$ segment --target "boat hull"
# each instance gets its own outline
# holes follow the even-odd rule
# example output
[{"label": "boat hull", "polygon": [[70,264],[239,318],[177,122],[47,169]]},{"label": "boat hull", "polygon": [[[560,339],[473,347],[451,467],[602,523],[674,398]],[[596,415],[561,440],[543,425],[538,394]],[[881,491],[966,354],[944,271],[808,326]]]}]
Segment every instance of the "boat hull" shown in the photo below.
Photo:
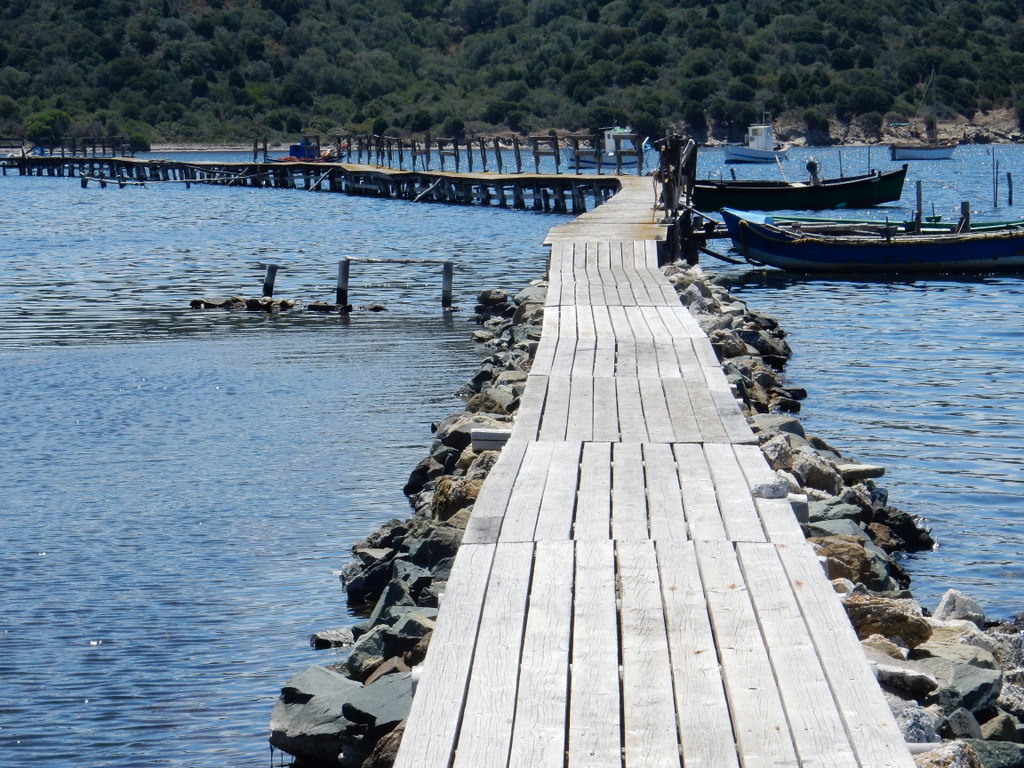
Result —
[{"label": "boat hull", "polygon": [[[616,166],[616,157],[614,153],[605,153],[600,156],[600,163],[593,154],[576,156],[570,153],[569,164],[574,165],[578,162],[579,167],[584,168],[597,168],[599,164],[601,168],[609,168],[614,169]],[[620,168],[635,168],[641,164],[642,158],[639,158],[634,154],[620,156],[619,161]],[[647,165],[647,162],[643,162],[642,165]]]},{"label": "boat hull", "polygon": [[817,184],[801,184],[782,182],[742,180],[697,181],[694,186],[693,204],[696,209],[706,211],[727,208],[764,211],[779,210],[812,210],[865,208],[901,199],[907,166],[897,170],[837,179],[826,179]]},{"label": "boat hull", "polygon": [[821,272],[854,274],[873,273],[981,273],[1024,269],[1024,228],[957,234],[893,235],[889,237],[832,237],[821,235],[789,232],[741,213],[725,210],[723,215],[734,245],[748,261],[757,265],[765,264],[790,271],[810,273]]},{"label": "boat hull", "polygon": [[724,149],[726,163],[773,163],[787,158],[788,149],[776,150],[766,150],[754,148],[745,145],[727,144]]},{"label": "boat hull", "polygon": [[890,145],[890,158],[895,161],[916,160],[934,160],[951,159],[958,144],[953,144],[942,144],[932,145],[924,144],[918,145],[906,144],[902,145],[898,144]]}]

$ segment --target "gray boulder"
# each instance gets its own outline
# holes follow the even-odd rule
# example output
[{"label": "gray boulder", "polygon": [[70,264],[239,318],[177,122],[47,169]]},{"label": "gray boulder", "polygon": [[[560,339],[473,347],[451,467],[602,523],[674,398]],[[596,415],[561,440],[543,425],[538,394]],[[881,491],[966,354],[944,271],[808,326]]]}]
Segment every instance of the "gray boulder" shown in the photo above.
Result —
[{"label": "gray boulder", "polygon": [[934,614],[935,618],[943,621],[960,619],[971,621],[979,626],[984,626],[986,619],[983,609],[977,601],[958,590],[950,589],[942,597]]},{"label": "gray boulder", "polygon": [[961,707],[954,710],[947,715],[941,732],[944,736],[951,739],[982,739],[983,737],[980,725],[974,715],[965,708]]},{"label": "gray boulder", "polygon": [[978,756],[982,768],[1024,768],[1024,745],[1010,742],[968,740],[965,742],[972,747]]},{"label": "gray boulder", "polygon": [[305,763],[313,765],[338,765],[339,755],[354,744],[353,723],[343,713],[344,704],[363,688],[361,684],[320,666],[312,666],[291,678],[282,689],[281,694],[272,711],[270,721],[270,744]]},{"label": "gray boulder", "polygon": [[958,663],[935,657],[919,659],[918,664],[932,674],[939,681],[939,688],[933,697],[948,713],[962,706],[973,713],[978,713],[995,703],[1000,691],[1003,673],[999,670],[988,669],[968,664]]}]

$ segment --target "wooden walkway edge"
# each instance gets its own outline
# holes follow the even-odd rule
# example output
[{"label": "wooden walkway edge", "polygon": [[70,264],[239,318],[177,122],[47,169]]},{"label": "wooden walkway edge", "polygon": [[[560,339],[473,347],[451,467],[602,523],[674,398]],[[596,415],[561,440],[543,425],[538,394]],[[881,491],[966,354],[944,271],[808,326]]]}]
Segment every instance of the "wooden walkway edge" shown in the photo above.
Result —
[{"label": "wooden walkway edge", "polygon": [[663,236],[649,179],[627,179],[621,192],[598,209],[552,230],[548,294],[543,333],[512,435],[481,491],[454,564],[396,762],[397,768],[500,767],[659,768],[818,766],[822,768],[911,768],[914,764],[843,610],[787,500],[759,497],[758,487],[773,479],[707,339],[658,269],[657,243]]}]

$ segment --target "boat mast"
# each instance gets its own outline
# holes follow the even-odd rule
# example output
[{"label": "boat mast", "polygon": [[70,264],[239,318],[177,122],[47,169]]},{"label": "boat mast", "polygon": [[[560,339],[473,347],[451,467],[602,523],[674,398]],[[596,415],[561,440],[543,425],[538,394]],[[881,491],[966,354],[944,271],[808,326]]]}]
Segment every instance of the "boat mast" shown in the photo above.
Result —
[{"label": "boat mast", "polygon": [[933,143],[937,143],[937,107],[936,84],[936,72],[933,66],[931,73],[929,84],[931,88],[932,104],[932,111],[931,120],[927,125],[927,138]]}]

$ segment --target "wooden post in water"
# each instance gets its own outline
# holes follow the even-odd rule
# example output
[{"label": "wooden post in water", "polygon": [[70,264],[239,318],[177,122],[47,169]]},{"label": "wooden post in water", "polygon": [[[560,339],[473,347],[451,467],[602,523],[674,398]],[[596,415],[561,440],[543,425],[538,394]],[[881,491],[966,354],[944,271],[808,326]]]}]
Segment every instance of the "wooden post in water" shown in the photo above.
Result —
[{"label": "wooden post in water", "polygon": [[263,287],[263,291],[262,296],[269,298],[273,296],[275,280],[278,269],[278,265],[274,264],[267,264],[266,271]]},{"label": "wooden post in water", "polygon": [[1013,205],[1013,195],[1012,176],[1012,172],[1007,172],[1006,177],[1008,200],[1008,205],[1012,207]]},{"label": "wooden post in water", "polygon": [[445,261],[443,264],[443,274],[442,297],[441,301],[443,310],[451,310],[453,306],[452,298],[453,280],[453,265],[451,261]]},{"label": "wooden post in water", "polygon": [[348,305],[348,293],[350,266],[350,260],[346,258],[338,263],[338,276],[336,294],[336,303],[339,307],[343,308]]},{"label": "wooden post in water", "polygon": [[917,179],[916,186],[916,199],[915,222],[915,232],[920,233],[922,228],[923,208],[922,185],[922,181]]},{"label": "wooden post in water", "polygon": [[503,171],[503,160],[501,152],[499,139],[496,137],[493,138],[493,146],[495,154],[497,169],[497,171],[500,175]]}]

